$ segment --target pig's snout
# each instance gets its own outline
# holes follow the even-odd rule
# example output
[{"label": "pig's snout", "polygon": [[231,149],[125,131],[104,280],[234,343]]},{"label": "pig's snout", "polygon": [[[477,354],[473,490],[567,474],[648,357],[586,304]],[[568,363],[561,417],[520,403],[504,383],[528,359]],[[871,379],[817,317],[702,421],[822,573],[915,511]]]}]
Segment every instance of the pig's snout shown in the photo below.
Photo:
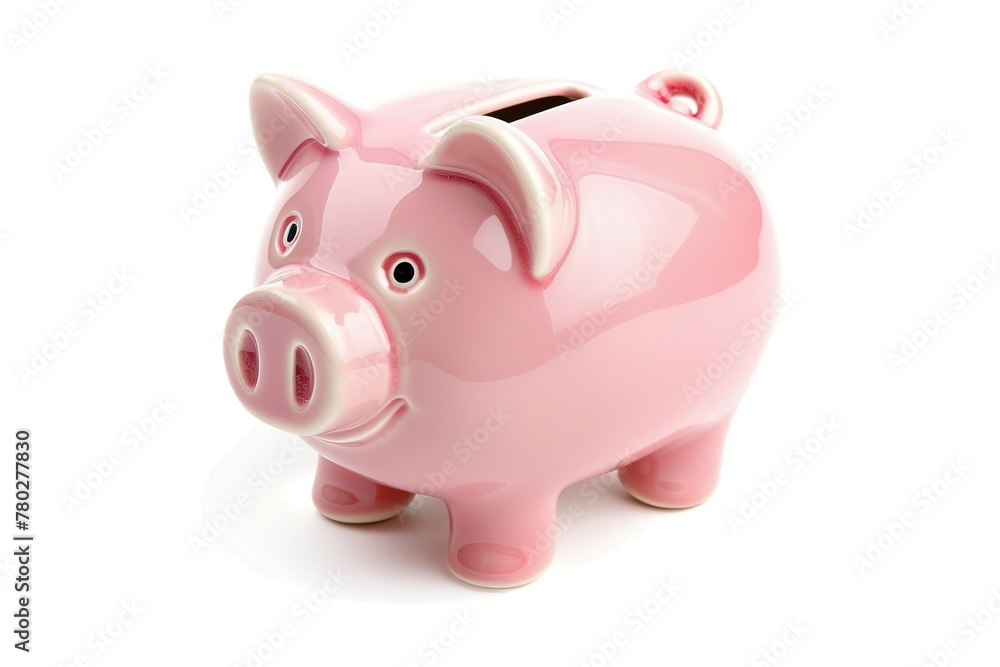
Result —
[{"label": "pig's snout", "polygon": [[282,430],[302,435],[330,434],[330,439],[348,444],[361,444],[350,437],[337,438],[338,431],[365,430],[364,425],[386,411],[396,381],[389,340],[373,305],[343,281],[327,276],[301,275],[261,287],[244,296],[233,309],[226,324],[224,343],[225,364],[231,385],[244,406],[258,418]]}]

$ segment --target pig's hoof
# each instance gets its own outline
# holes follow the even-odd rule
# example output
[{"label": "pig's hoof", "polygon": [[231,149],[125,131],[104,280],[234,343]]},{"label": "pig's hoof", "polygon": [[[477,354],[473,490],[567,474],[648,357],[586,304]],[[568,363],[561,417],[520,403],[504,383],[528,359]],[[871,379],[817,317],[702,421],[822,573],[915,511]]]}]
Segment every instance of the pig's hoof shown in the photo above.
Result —
[{"label": "pig's hoof", "polygon": [[379,485],[378,492],[363,502],[352,492],[332,484],[320,484],[314,491],[313,501],[318,511],[327,518],[344,523],[371,523],[385,520],[394,517],[404,510],[413,498],[413,494]]},{"label": "pig's hoof", "polygon": [[363,477],[320,456],[312,493],[312,499],[317,510],[326,517],[343,523],[369,523],[386,520],[402,512],[409,504],[414,497],[412,493],[380,484],[370,479]]},{"label": "pig's hoof", "polygon": [[651,506],[670,509],[683,509],[700,505],[710,497],[714,487],[707,488],[702,484],[690,485],[681,481],[670,481],[650,479],[638,479],[623,468],[619,472],[619,477],[625,489],[636,499]]},{"label": "pig's hoof", "polygon": [[719,478],[722,450],[729,423],[729,417],[679,438],[668,441],[658,449],[618,470],[619,479],[627,491],[637,500],[656,507],[675,509],[689,508],[705,502],[715,489]]},{"label": "pig's hoof", "polygon": [[542,575],[548,564],[548,559],[543,560],[544,555],[536,554],[531,558],[521,549],[493,543],[479,543],[466,544],[455,551],[449,557],[449,567],[456,576],[466,582],[477,586],[493,588],[505,588],[519,586],[530,582]]}]

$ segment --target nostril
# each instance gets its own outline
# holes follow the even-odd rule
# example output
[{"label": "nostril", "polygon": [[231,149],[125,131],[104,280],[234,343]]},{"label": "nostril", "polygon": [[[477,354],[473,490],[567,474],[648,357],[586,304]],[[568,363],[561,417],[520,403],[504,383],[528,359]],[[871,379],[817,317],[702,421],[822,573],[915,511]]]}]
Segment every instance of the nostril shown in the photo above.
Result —
[{"label": "nostril", "polygon": [[243,330],[237,355],[240,373],[243,383],[248,391],[253,391],[257,385],[259,374],[259,356],[257,343],[253,334],[248,330]]},{"label": "nostril", "polygon": [[307,405],[312,396],[314,384],[314,374],[312,361],[306,350],[302,346],[298,346],[295,351],[294,364],[293,390],[295,402],[299,410],[304,409]]}]

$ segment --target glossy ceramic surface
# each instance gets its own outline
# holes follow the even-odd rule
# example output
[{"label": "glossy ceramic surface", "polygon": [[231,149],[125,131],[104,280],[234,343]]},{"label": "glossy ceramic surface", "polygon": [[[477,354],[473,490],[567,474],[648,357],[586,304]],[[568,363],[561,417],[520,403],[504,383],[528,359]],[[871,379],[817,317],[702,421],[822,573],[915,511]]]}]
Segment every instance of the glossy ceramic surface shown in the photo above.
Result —
[{"label": "glossy ceramic surface", "polygon": [[[574,82],[517,81],[462,86],[393,102],[372,110],[357,109],[306,83],[278,76],[260,77],[251,88],[251,112],[262,158],[277,185],[277,204],[269,217],[258,260],[257,288],[239,300],[226,325],[223,353],[233,390],[248,409],[264,421],[301,436],[322,455],[312,498],[322,514],[339,521],[367,523],[404,512],[416,492],[444,499],[452,521],[447,563],[459,578],[481,586],[514,586],[537,578],[553,558],[557,494],[569,484],[617,469],[623,485],[639,500],[660,507],[688,507],[704,501],[715,487],[726,429],[757,363],[767,333],[751,326],[776,298],[777,268],[770,223],[755,187],[716,135],[722,107],[712,85],[689,72],[669,71],[650,76],[630,94],[611,94]],[[574,100],[519,119],[518,105],[548,97]]]}]

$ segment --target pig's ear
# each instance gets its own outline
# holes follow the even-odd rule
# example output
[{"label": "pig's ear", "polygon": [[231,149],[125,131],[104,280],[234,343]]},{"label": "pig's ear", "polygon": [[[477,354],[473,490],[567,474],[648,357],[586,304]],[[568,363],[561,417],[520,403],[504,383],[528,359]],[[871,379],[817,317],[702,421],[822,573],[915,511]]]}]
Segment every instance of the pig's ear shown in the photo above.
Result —
[{"label": "pig's ear", "polygon": [[262,159],[275,182],[279,181],[284,170],[297,149],[306,141],[315,140],[333,152],[357,143],[360,133],[360,122],[356,112],[322,91],[306,83],[291,78],[275,75],[262,75],[251,84],[250,103],[252,127]]},{"label": "pig's ear", "polygon": [[426,168],[462,175],[482,183],[501,196],[509,206],[529,256],[531,273],[537,280],[543,280],[553,274],[566,254],[574,233],[575,223],[570,197],[561,186],[554,168],[544,154],[523,132],[503,121],[486,116],[473,116],[458,121],[447,130],[425,162]]}]

